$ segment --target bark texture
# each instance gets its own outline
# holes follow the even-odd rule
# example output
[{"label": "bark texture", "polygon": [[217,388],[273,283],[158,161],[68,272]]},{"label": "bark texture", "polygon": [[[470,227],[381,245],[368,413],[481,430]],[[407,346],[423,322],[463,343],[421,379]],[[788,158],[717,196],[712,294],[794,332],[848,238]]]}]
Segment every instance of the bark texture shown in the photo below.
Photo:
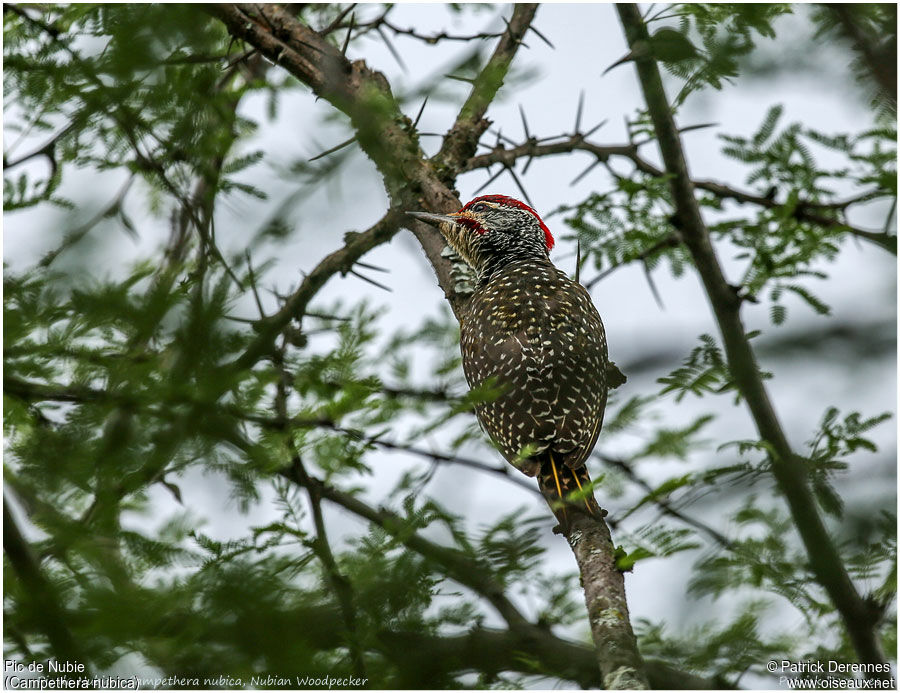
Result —
[{"label": "bark texture", "polygon": [[578,564],[591,628],[604,688],[615,690],[649,688],[645,667],[638,650],[628,611],[623,573],[616,568],[615,550],[608,527],[602,519],[578,512],[573,514],[566,536]]}]

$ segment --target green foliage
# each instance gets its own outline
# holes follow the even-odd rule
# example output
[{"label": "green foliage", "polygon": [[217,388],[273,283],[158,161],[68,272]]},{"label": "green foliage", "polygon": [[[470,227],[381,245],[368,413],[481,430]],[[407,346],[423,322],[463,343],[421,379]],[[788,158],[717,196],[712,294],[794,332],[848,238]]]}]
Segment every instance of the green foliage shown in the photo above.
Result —
[{"label": "green foliage", "polygon": [[659,379],[659,383],[665,386],[660,394],[677,393],[675,398],[678,402],[688,393],[701,397],[707,393],[721,393],[735,388],[725,357],[711,335],[705,334],[700,337],[702,344],[694,348],[682,366],[666,376]]},{"label": "green foliage", "polygon": [[808,472],[813,490],[820,505],[825,512],[838,517],[842,515],[843,503],[832,483],[832,478],[836,472],[844,471],[848,465],[842,458],[859,450],[877,452],[877,446],[863,435],[879,424],[891,418],[891,414],[886,412],[863,420],[857,411],[847,415],[842,422],[838,422],[839,410],[834,407],[829,407],[824,416],[814,439],[809,442]]},{"label": "green foliage", "polygon": [[[794,296],[820,315],[829,315],[830,309],[808,284],[810,280],[826,280],[825,264],[835,261],[848,234],[844,213],[850,204],[896,198],[896,129],[892,127],[871,128],[854,135],[845,134],[829,135],[795,123],[779,129],[783,108],[773,105],[753,136],[720,134],[725,155],[746,165],[749,191],[719,186],[700,189],[700,204],[710,211],[709,231],[744,265],[743,275],[735,283],[741,296],[750,300],[769,299],[772,323],[780,326],[787,319],[786,295]],[[674,277],[680,277],[691,264],[690,254],[677,240],[667,179],[639,171],[626,178],[612,171],[610,190],[592,193],[577,206],[560,208],[581,244],[583,261],[602,271],[600,278],[617,268],[639,260],[643,264],[652,290],[656,292],[649,274],[665,259]],[[643,114],[629,124],[632,138],[654,138]],[[862,192],[844,199],[836,193],[837,186],[849,183]],[[825,153],[842,158],[840,163],[826,168],[816,160]],[[756,209],[726,207],[725,203],[729,198],[741,203],[751,201],[759,205]]]},{"label": "green foliage", "polygon": [[[751,224],[744,220],[723,222],[712,227],[711,231],[726,238],[741,250],[735,258],[750,260],[740,285],[753,297],[769,287],[773,324],[782,324],[786,318],[786,308],[780,301],[787,291],[799,298],[817,313],[827,315],[830,309],[807,286],[797,283],[798,278],[824,279],[827,275],[820,269],[824,261],[833,261],[839,253],[840,240],[845,232],[841,217],[846,203],[837,200],[832,183],[852,181],[863,193],[860,199],[869,200],[896,196],[895,133],[889,129],[864,132],[854,136],[844,134],[829,136],[794,123],[778,131],[782,108],[774,105],[755,134],[750,137],[719,135],[725,143],[723,154],[749,165],[747,184],[763,186],[773,202],[783,196],[785,201],[763,209]],[[835,168],[827,168],[817,163],[813,148],[816,144],[844,157],[845,162]]]},{"label": "green foliage", "polygon": [[792,651],[794,644],[793,638],[785,634],[769,635],[765,633],[763,618],[769,610],[765,602],[754,601],[744,604],[740,612],[727,625],[707,624],[679,636],[669,636],[665,624],[654,625],[647,622],[640,622],[637,627],[644,650],[648,656],[659,656],[682,662],[689,669],[706,672],[712,671],[722,686],[735,685],[737,679],[749,671],[765,675],[764,664],[771,659],[778,659],[783,653]]},{"label": "green foliage", "polygon": [[669,241],[673,231],[666,208],[668,197],[668,181],[665,177],[638,179],[616,175],[613,180],[616,187],[608,193],[594,193],[574,208],[563,207],[560,211],[570,213],[564,220],[576,233],[581,243],[583,258],[592,259],[595,269],[608,271],[625,264],[638,260],[644,262],[648,272],[658,265],[661,256],[669,261],[671,271],[674,276],[681,276],[690,258],[685,249]]},{"label": "green foliage", "polygon": [[858,3],[846,7],[814,6],[811,12],[811,17],[817,28],[813,39],[819,41],[837,39],[850,47],[854,54],[851,66],[859,82],[869,86],[872,108],[887,122],[896,121],[896,93],[886,93],[884,76],[880,80],[877,71],[883,71],[886,76],[893,70],[896,82],[897,30],[897,9],[895,5],[876,3]]},{"label": "green foliage", "polygon": [[[233,75],[222,75],[220,60],[227,39],[220,25],[203,19],[194,6],[180,4],[163,10],[153,6],[131,7],[124,5],[49,6],[38,19],[32,11],[28,20],[17,14],[4,13],[5,93],[14,96],[15,109],[29,116],[24,127],[33,132],[43,131],[54,144],[45,154],[51,164],[50,175],[42,182],[21,173],[14,185],[6,178],[4,202],[7,211],[55,200],[53,194],[69,168],[90,167],[128,171],[143,178],[161,194],[173,194],[191,176],[214,176],[208,164],[237,133],[248,134],[255,125],[234,116],[233,101],[242,91],[259,87],[251,81],[238,88],[231,87]],[[252,190],[228,178],[242,167],[234,161],[223,173],[221,183],[224,189]],[[86,49],[88,45],[101,46],[103,50]],[[252,163],[244,154],[243,165]]]},{"label": "green foliage", "polygon": [[632,548],[625,550],[621,547],[617,547],[616,555],[617,569],[624,571],[632,571],[636,562],[649,558],[664,558],[680,552],[695,550],[701,547],[691,530],[686,528],[674,529],[657,526],[643,526],[636,532],[625,537]]},{"label": "green foliage", "polygon": [[[718,90],[739,77],[739,61],[753,50],[757,34],[764,38],[775,38],[775,31],[772,24],[779,16],[791,12],[791,5],[774,3],[720,3],[714,4],[682,3],[659,12],[647,20],[648,24],[674,18],[679,19],[679,28],[666,27],[657,30],[651,38],[654,56],[674,75],[684,80],[684,85],[672,103],[676,108],[693,92],[708,86]],[[658,50],[661,34],[665,37],[666,50]],[[694,36],[703,48],[698,50],[692,41]]]}]

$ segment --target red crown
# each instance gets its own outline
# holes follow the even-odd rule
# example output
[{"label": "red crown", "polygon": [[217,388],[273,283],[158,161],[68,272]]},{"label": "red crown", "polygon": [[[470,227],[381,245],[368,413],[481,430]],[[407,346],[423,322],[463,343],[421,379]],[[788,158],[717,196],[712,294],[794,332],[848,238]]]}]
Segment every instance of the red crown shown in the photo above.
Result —
[{"label": "red crown", "polygon": [[481,201],[485,201],[522,209],[526,210],[536,218],[541,228],[545,234],[546,246],[549,251],[554,247],[555,241],[551,233],[546,225],[536,211],[528,205],[514,198],[503,195],[485,195],[476,198],[468,202],[462,209],[467,210],[473,205]]}]

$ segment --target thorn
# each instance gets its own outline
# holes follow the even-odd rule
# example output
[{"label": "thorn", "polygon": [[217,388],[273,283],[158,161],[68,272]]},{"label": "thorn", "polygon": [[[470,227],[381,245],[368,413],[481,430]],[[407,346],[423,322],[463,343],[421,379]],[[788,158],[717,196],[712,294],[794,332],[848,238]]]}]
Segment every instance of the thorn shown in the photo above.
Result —
[{"label": "thorn", "polygon": [[632,60],[636,57],[634,51],[629,51],[627,54],[612,64],[604,70],[600,77],[607,75],[606,74],[616,67]]},{"label": "thorn", "polygon": [[579,134],[580,130],[582,116],[584,101],[584,93],[583,89],[580,93],[576,116],[574,131],[575,134]]},{"label": "thorn", "polygon": [[337,151],[349,145],[355,141],[356,137],[354,136],[349,139],[309,159],[309,162],[312,162]]},{"label": "thorn", "polygon": [[522,171],[523,175],[526,174],[531,164],[534,159],[534,155],[530,155]]},{"label": "thorn", "polygon": [[555,47],[552,42],[548,39],[539,31],[531,24],[528,28],[532,31],[551,48],[555,50]]},{"label": "thorn", "polygon": [[518,144],[511,139],[502,135],[502,130],[498,129],[496,133],[498,142],[495,146],[499,146],[500,139],[514,147]]},{"label": "thorn", "polygon": [[355,264],[361,267],[372,270],[387,273],[391,270],[384,268],[361,261],[357,261]]},{"label": "thorn", "polygon": [[350,269],[349,272],[355,276],[367,282],[372,284],[377,287],[390,292],[393,290],[391,288],[372,279],[361,274],[354,269]]},{"label": "thorn", "polygon": [[534,207],[534,205],[521,182],[513,169],[507,166],[506,169],[510,174],[520,191],[525,198],[526,202],[532,207]]},{"label": "thorn", "polygon": [[453,75],[448,74],[444,76],[449,79],[465,82],[471,84],[475,84],[475,79],[471,78],[464,77]]},{"label": "thorn", "polygon": [[417,127],[420,119],[423,113],[429,97],[426,95],[420,108],[413,124],[413,127]]},{"label": "thorn", "polygon": [[489,185],[505,171],[505,166],[496,173],[489,178],[482,186],[477,189],[474,193],[476,195],[483,190]]},{"label": "thorn", "polygon": [[523,125],[524,133],[525,131],[526,140],[531,140],[531,136],[529,130],[525,114],[521,104],[519,106],[519,110]]},{"label": "thorn", "polygon": [[242,53],[227,63],[223,69],[225,72],[236,64],[250,57],[257,52],[258,52],[258,48],[252,48]]},{"label": "thorn", "polygon": [[408,72],[407,67],[401,57],[387,37],[380,25],[376,25],[376,31],[382,39],[389,51],[400,66],[404,72]]},{"label": "thorn", "polygon": [[326,35],[338,28],[340,24],[346,16],[349,13],[355,9],[357,3],[352,3],[346,8],[334,19],[332,23],[319,32],[321,35]]},{"label": "thorn", "polygon": [[344,41],[341,51],[342,55],[346,56],[346,52],[350,41],[352,32],[354,28],[355,20],[355,12],[350,14],[350,19],[347,34]]},{"label": "thorn", "polygon": [[583,135],[583,139],[587,138],[599,129],[608,122],[608,119],[603,119],[600,123]]},{"label": "thorn", "polygon": [[703,129],[711,127],[715,127],[719,125],[719,123],[711,122],[709,123],[705,123],[683,127],[678,130],[679,134],[694,130]]},{"label": "thorn", "polygon": [[601,163],[601,159],[597,159],[583,171],[574,179],[570,182],[570,186],[574,186],[576,184],[598,165]]},{"label": "thorn", "polygon": [[660,309],[665,311],[665,308],[656,286],[652,278],[649,266],[645,258],[642,258],[642,265],[649,285],[654,298]]},{"label": "thorn", "polygon": [[512,34],[510,24],[508,20],[505,17],[501,16],[502,21],[506,24],[506,29],[504,33],[508,33],[512,39],[516,41],[517,44],[522,46],[530,50],[530,48],[521,38],[515,39]]},{"label": "thorn", "polygon": [[570,139],[571,135],[562,134],[558,135],[554,135],[541,138],[537,139],[536,142],[538,144],[543,144],[557,139],[566,140]]}]

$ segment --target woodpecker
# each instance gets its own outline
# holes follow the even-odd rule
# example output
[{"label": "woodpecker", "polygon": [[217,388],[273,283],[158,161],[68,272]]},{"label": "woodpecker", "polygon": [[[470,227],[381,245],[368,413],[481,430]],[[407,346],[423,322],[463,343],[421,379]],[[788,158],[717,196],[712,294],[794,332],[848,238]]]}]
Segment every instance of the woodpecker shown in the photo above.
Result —
[{"label": "woodpecker", "polygon": [[459,212],[443,215],[410,211],[411,216],[437,227],[455,250],[477,272],[475,291],[460,319],[462,363],[467,381],[472,389],[489,382],[496,387],[497,396],[476,406],[477,419],[506,460],[529,477],[538,476],[539,488],[565,531],[572,511],[603,515],[592,493],[586,461],[597,440],[602,425],[608,390],[608,351],[603,323],[585,288],[556,267],[548,257],[555,240],[545,223],[531,206],[505,195],[485,195],[471,200]]}]

